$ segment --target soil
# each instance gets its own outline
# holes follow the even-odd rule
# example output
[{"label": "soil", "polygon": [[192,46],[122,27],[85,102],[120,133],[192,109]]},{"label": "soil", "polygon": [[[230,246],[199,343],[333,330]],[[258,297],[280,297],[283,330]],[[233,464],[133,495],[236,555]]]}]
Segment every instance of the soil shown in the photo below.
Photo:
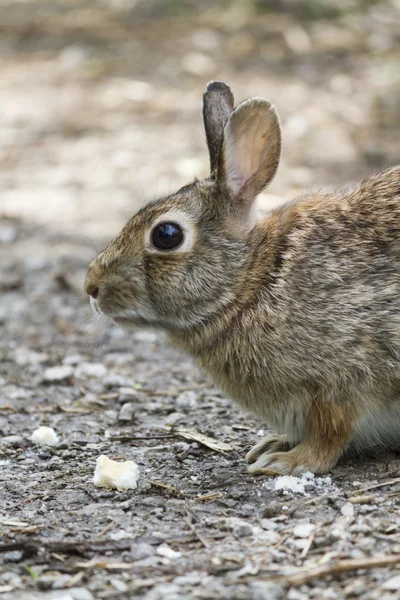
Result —
[{"label": "soil", "polygon": [[[348,0],[210,2],[145,0],[3,1],[0,8],[0,399],[0,597],[6,600],[74,600],[142,598],[149,600],[289,600],[361,598],[367,600],[400,598],[400,457],[396,454],[346,458],[327,478],[307,480],[303,492],[279,489],[275,478],[249,476],[243,456],[269,426],[244,413],[220,393],[188,357],[169,347],[161,333],[143,329],[127,333],[108,322],[97,322],[81,289],[88,263],[142,204],[208,172],[208,162],[199,110],[205,83],[214,77],[229,82],[238,100],[254,94],[271,97],[281,114],[284,139],[283,160],[277,177],[261,201],[265,208],[312,186],[343,184],[397,161],[400,130],[400,2]],[[96,458],[102,454],[117,460],[133,460],[140,466],[138,489],[119,492],[93,486]],[[58,447],[38,446],[30,440],[33,430],[42,425],[52,426],[61,438]],[[230,444],[223,452],[183,436],[181,427]]]}]

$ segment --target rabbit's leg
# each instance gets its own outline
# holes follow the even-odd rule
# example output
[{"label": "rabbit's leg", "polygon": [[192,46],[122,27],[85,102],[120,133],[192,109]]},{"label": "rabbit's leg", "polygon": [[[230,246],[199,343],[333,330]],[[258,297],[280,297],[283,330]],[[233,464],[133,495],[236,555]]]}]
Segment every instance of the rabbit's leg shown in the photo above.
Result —
[{"label": "rabbit's leg", "polygon": [[270,434],[258,442],[246,455],[246,460],[251,463],[257,461],[261,455],[273,453],[281,451],[288,451],[292,447],[289,443],[286,435]]},{"label": "rabbit's leg", "polygon": [[256,461],[249,468],[249,473],[260,474],[298,475],[304,472],[310,471],[317,474],[325,473],[335,466],[341,455],[351,440],[356,418],[355,412],[351,406],[329,402],[314,404],[308,414],[306,421],[306,431],[304,439],[291,450],[284,452],[280,451],[271,453],[267,449],[267,453],[260,454]]}]

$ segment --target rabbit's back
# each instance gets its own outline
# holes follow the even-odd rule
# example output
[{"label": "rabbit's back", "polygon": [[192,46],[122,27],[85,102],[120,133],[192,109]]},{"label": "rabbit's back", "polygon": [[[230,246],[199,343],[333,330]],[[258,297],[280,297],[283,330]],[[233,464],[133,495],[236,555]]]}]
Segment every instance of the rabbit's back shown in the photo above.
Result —
[{"label": "rabbit's back", "polygon": [[[199,333],[188,338],[187,345],[228,394],[246,408],[267,418],[278,430],[289,434],[294,440],[302,438],[304,425],[304,405],[310,404],[314,395],[322,389],[328,398],[344,397],[342,401],[364,406],[365,418],[360,421],[360,436],[374,429],[376,439],[394,422],[400,425],[400,168],[395,168],[337,195],[318,193],[283,207],[268,217],[254,229],[254,243],[255,251],[252,265],[242,283],[244,287],[254,287],[254,280],[259,282],[258,289],[245,305],[237,303],[210,327],[205,338]],[[376,410],[380,415],[381,427],[373,417],[368,423],[367,415],[376,415]],[[272,230],[277,237],[271,241]]]}]

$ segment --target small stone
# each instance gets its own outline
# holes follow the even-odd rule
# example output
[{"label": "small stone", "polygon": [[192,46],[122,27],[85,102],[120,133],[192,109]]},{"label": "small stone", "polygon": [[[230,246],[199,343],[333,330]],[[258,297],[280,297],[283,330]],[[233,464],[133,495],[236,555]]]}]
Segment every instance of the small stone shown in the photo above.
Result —
[{"label": "small stone", "polygon": [[0,224],[0,244],[9,244],[15,241],[15,240],[17,236],[17,228],[10,224]]},{"label": "small stone", "polygon": [[298,538],[308,538],[311,534],[314,531],[315,527],[313,524],[309,523],[302,523],[304,524],[299,524],[295,527],[293,531],[293,535]]},{"label": "small stone", "polygon": [[285,595],[285,590],[284,586],[278,583],[258,581],[251,583],[251,589],[252,591],[251,600],[282,600]]},{"label": "small stone", "polygon": [[115,590],[119,592],[124,593],[128,590],[128,587],[126,583],[119,579],[114,578],[110,578],[110,583],[114,588]]},{"label": "small stone", "polygon": [[120,400],[138,400],[138,396],[137,392],[134,388],[126,387],[120,387],[118,391],[119,391],[119,394]]},{"label": "small stone", "polygon": [[0,443],[7,445],[16,446],[20,445],[23,441],[23,437],[19,435],[12,435],[8,436],[0,437]]},{"label": "small stone", "polygon": [[126,386],[129,386],[132,380],[117,373],[108,373],[103,380],[103,384],[108,388],[120,387],[119,388]]},{"label": "small stone", "polygon": [[21,561],[23,557],[23,552],[18,550],[13,551],[5,552],[2,556],[4,562],[7,563],[17,563]]},{"label": "small stone", "polygon": [[395,591],[400,590],[400,574],[399,574],[385,581],[382,585],[382,589],[393,591]]},{"label": "small stone", "polygon": [[301,592],[300,591],[293,588],[291,589],[290,589],[287,595],[287,600],[309,600],[309,595]]},{"label": "small stone", "polygon": [[252,536],[254,531],[252,526],[251,525],[246,523],[242,523],[235,527],[233,532],[238,538]]},{"label": "small stone", "polygon": [[341,511],[342,515],[343,515],[350,518],[354,517],[354,507],[351,503],[347,502],[342,506]]},{"label": "small stone", "polygon": [[272,518],[278,516],[282,514],[282,508],[280,504],[276,502],[271,502],[271,503],[262,508],[262,516],[268,518]]},{"label": "small stone", "polygon": [[185,412],[189,412],[197,407],[197,395],[194,391],[186,390],[179,395],[176,399],[175,403],[178,410],[182,410]]},{"label": "small stone", "polygon": [[88,589],[81,587],[79,587],[74,588],[69,588],[68,593],[72,596],[73,600],[94,600],[94,598],[92,594]]},{"label": "small stone", "polygon": [[129,403],[124,403],[121,408],[119,413],[118,418],[119,421],[128,422],[133,420],[134,418],[134,408],[132,404],[128,402]]},{"label": "small stone", "polygon": [[107,376],[107,369],[103,364],[99,363],[82,363],[76,368],[75,373],[76,378],[87,378],[85,377],[94,378],[99,378]]},{"label": "small stone", "polygon": [[175,551],[166,544],[164,543],[159,546],[156,551],[157,554],[163,557],[171,560],[175,560],[181,557],[183,553]]},{"label": "small stone", "polygon": [[273,521],[269,519],[262,519],[261,521],[261,525],[263,529],[271,531],[276,531],[274,530],[278,529],[278,524]]},{"label": "small stone", "polygon": [[44,383],[57,383],[64,382],[68,380],[72,377],[74,372],[72,367],[68,365],[61,366],[57,366],[48,368],[44,371],[43,378]]},{"label": "small stone", "polygon": [[149,544],[143,542],[137,543],[134,542],[131,546],[130,550],[133,561],[141,560],[155,554],[155,548]]},{"label": "small stone", "polygon": [[16,363],[20,366],[31,365],[36,365],[48,361],[48,355],[44,353],[40,353],[32,351],[24,347],[20,347],[15,350],[14,355],[14,359]]}]

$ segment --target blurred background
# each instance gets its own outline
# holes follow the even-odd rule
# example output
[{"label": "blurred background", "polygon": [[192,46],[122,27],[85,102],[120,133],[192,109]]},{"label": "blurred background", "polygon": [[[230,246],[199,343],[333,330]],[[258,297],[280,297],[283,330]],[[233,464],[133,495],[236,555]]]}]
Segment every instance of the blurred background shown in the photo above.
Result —
[{"label": "blurred background", "polygon": [[63,260],[82,279],[88,260],[95,254],[89,238],[102,248],[139,206],[160,195],[169,193],[194,178],[208,175],[208,159],[200,113],[202,93],[209,79],[223,79],[231,85],[237,102],[253,95],[265,95],[276,104],[283,123],[284,140],[282,163],[276,178],[263,199],[264,204],[293,196],[305,188],[324,185],[340,185],[399,160],[400,115],[400,0],[154,0],[1,0],[0,11],[0,239],[3,289],[13,283],[22,260],[24,270],[40,269],[50,260]]}]

